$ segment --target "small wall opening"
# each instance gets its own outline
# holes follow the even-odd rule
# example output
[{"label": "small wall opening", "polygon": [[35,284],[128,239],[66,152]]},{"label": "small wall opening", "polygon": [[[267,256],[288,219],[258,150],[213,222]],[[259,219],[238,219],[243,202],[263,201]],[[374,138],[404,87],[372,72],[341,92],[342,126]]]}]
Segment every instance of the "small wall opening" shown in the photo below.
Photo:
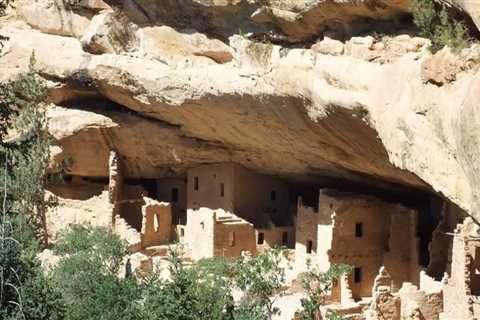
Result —
[{"label": "small wall opening", "polygon": [[282,233],[282,243],[283,245],[287,245],[288,243],[288,231],[287,233],[286,231]]},{"label": "small wall opening", "polygon": [[225,190],[224,183],[221,183],[220,186],[220,196],[223,197],[224,197]]},{"label": "small wall opening", "polygon": [[259,233],[258,235],[257,244],[259,245],[263,245],[264,243],[264,233]]},{"label": "small wall opening", "polygon": [[271,201],[275,201],[276,199],[276,192],[277,191],[273,190],[271,192]]},{"label": "small wall opening", "polygon": [[171,202],[173,203],[177,203],[178,201],[178,188],[172,188],[171,193]]},{"label": "small wall opening", "polygon": [[158,214],[155,214],[154,217],[154,229],[157,234],[160,230],[160,219]]},{"label": "small wall opening", "polygon": [[355,228],[355,235],[358,239],[359,238],[363,237],[363,223],[356,223]]},{"label": "small wall opening", "polygon": [[479,296],[480,296],[480,247],[475,247],[474,255],[472,258],[470,268],[470,288],[472,295]]},{"label": "small wall opening", "polygon": [[230,231],[228,237],[228,244],[231,248],[232,247],[235,245],[235,233],[232,231]]},{"label": "small wall opening", "polygon": [[354,270],[354,282],[356,283],[360,283],[362,280],[362,271],[361,267],[355,267]]},{"label": "small wall opening", "polygon": [[312,252],[313,246],[313,242],[312,240],[308,240],[307,243],[307,245],[306,250],[307,254],[311,254]]},{"label": "small wall opening", "polygon": [[197,191],[199,190],[199,178],[200,177],[196,176],[194,178],[194,190]]}]

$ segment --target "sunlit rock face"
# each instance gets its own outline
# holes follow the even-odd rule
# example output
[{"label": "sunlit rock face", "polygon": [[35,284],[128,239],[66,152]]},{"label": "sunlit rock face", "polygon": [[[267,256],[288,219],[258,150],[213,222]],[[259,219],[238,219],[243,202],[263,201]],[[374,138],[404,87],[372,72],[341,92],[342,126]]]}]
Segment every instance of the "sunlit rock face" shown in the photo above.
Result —
[{"label": "sunlit rock face", "polygon": [[[186,169],[207,163],[235,162],[255,171],[297,181],[337,180],[382,188],[406,188],[437,192],[476,217],[480,208],[479,190],[480,122],[477,97],[480,92],[479,54],[476,46],[456,54],[442,51],[433,56],[428,50],[428,40],[401,33],[404,26],[399,22],[408,11],[408,2],[390,1],[378,8],[369,2],[279,1],[173,1],[121,0],[87,1],[60,6],[54,0],[39,0],[32,4],[19,1],[16,10],[1,22],[0,34],[8,37],[0,54],[0,78],[5,79],[26,69],[31,53],[35,51],[37,69],[48,82],[52,106],[48,112],[50,131],[57,141],[56,160],[69,159],[72,175],[103,177],[108,176],[108,154],[113,148],[121,155],[129,178],[155,178],[184,174]],[[373,31],[375,26],[398,23],[397,35],[382,38],[374,35],[350,37],[358,27]],[[57,15],[41,20],[42,12],[46,17],[53,8]]]}]

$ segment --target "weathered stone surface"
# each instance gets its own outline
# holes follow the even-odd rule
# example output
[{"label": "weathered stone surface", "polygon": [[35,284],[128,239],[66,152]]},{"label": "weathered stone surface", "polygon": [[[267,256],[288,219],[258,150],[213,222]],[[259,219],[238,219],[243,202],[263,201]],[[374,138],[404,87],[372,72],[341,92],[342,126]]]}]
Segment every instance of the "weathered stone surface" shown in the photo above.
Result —
[{"label": "weathered stone surface", "polygon": [[[165,26],[143,28],[137,32],[141,45],[131,56],[116,54],[92,55],[84,52],[77,40],[23,29],[21,25],[6,24],[0,32],[10,37],[7,52],[0,57],[2,68],[1,78],[5,79],[26,68],[32,49],[36,52],[38,69],[50,82],[52,101],[67,107],[63,112],[77,111],[68,107],[82,99],[80,106],[109,119],[94,125],[80,122],[75,132],[69,132],[68,125],[59,141],[64,157],[73,159],[72,174],[106,176],[108,153],[113,143],[126,159],[128,177],[159,177],[169,170],[179,172],[201,163],[233,161],[262,172],[300,179],[332,177],[380,185],[385,182],[425,188],[429,186],[471,213],[478,207],[478,196],[474,193],[479,184],[475,159],[478,155],[478,118],[474,113],[477,87],[474,60],[456,73],[456,80],[443,87],[426,84],[422,76],[422,63],[431,56],[423,51],[427,43],[419,38],[397,37],[385,44],[370,37],[355,38],[348,42],[343,56],[324,55],[308,49],[294,49],[248,40],[239,36],[230,38],[231,47],[196,33],[180,32]],[[176,5],[175,15],[214,10],[215,15],[199,16],[225,29],[224,21],[241,8],[260,9],[255,1],[205,2],[197,0],[187,9],[183,3],[167,1],[163,7],[148,13],[153,22],[166,17],[164,10]],[[293,10],[294,2],[272,2],[269,7],[281,10],[282,21],[294,21],[297,14],[303,15],[326,4],[299,5]],[[78,143],[98,146],[95,152],[79,150]],[[269,12],[256,12],[256,20],[268,19]],[[382,64],[367,62],[379,54]],[[305,37],[291,32],[292,40]],[[342,4],[346,16],[349,4]],[[310,23],[316,28],[325,22]],[[388,58],[393,51],[395,59]]]},{"label": "weathered stone surface", "polygon": [[314,45],[313,45],[311,49],[319,53],[323,54],[338,55],[342,55],[344,52],[344,44],[340,41],[332,39],[325,37],[322,41],[318,42]]},{"label": "weathered stone surface", "polygon": [[476,65],[480,60],[480,46],[475,45],[470,48],[462,50],[462,52],[455,54],[450,48],[446,47],[440,51],[428,57],[422,64],[422,79],[426,82],[430,82],[437,85],[443,85],[455,81],[458,74],[462,71]]},{"label": "weathered stone surface", "polygon": [[204,0],[163,0],[161,7],[156,1],[146,0],[104,0],[110,5],[121,9],[137,24],[163,24],[171,26],[177,29],[190,28],[216,36],[226,38],[241,31],[267,35],[273,39],[281,39],[292,42],[314,40],[321,32],[336,29],[345,34],[355,32],[355,22],[360,26],[365,25],[365,20],[384,20],[388,17],[401,16],[408,12],[409,2],[404,0],[387,1],[383,2],[359,1],[327,1],[315,0],[309,1],[287,0]]},{"label": "weathered stone surface", "polygon": [[108,12],[108,11],[99,14],[95,16],[81,38],[82,46],[84,50],[95,54],[110,53],[119,53],[131,51],[138,45],[138,40],[135,33],[138,28],[120,13]]},{"label": "weathered stone surface", "polygon": [[92,14],[87,12],[81,14],[75,11],[63,0],[22,0],[15,3],[18,8],[18,13],[30,26],[43,32],[58,35],[66,36],[81,37],[84,32],[89,25]]},{"label": "weathered stone surface", "polygon": [[151,58],[171,65],[186,64],[190,61],[197,64],[201,63],[207,65],[213,62],[220,63],[225,63],[233,60],[233,50],[223,42],[215,39],[208,39],[205,35],[194,32],[192,33],[181,33],[167,26],[161,26],[159,27],[146,27],[139,30],[138,36],[141,40],[140,54],[148,58]]}]

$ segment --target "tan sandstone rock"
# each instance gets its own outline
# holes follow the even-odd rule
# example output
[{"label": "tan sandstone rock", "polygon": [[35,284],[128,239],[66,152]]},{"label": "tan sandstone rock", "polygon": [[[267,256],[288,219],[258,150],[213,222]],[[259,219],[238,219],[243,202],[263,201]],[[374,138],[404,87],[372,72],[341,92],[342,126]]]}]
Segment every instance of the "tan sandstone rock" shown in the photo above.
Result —
[{"label": "tan sandstone rock", "polygon": [[[470,67],[456,74],[456,80],[446,88],[425,84],[421,76],[422,62],[429,56],[420,50],[413,55],[410,48],[393,61],[382,64],[367,62],[364,58],[375,52],[375,38],[351,39],[344,50],[355,54],[338,56],[324,55],[305,49],[294,49],[242,39],[231,46],[236,49],[234,63],[218,64],[208,57],[196,57],[186,35],[167,27],[151,27],[162,30],[168,37],[158,36],[158,48],[168,48],[154,59],[146,55],[127,56],[114,54],[92,55],[85,53],[76,39],[48,35],[7,24],[0,31],[10,37],[8,53],[0,57],[3,77],[17,74],[27,66],[32,49],[36,50],[38,71],[49,79],[52,92],[57,92],[56,103],[68,106],[71,100],[86,96],[98,102],[90,107],[91,112],[101,113],[120,125],[106,128],[102,124],[94,128],[87,126],[73,134],[66,133],[58,142],[65,157],[73,159],[72,174],[98,176],[106,176],[108,155],[113,143],[125,157],[128,177],[157,177],[170,170],[180,173],[200,163],[232,161],[261,172],[299,179],[310,179],[321,176],[334,177],[380,186],[393,184],[437,191],[473,215],[478,207],[478,179],[476,174],[477,136],[468,134],[478,128],[478,119],[474,115],[477,86],[476,68]],[[91,145],[94,152],[79,150],[78,145]],[[187,56],[190,63],[179,62]],[[401,37],[395,41],[410,43]],[[51,59],[51,52],[56,52],[55,59]]]},{"label": "tan sandstone rock", "polygon": [[338,55],[342,55],[344,52],[344,44],[340,41],[332,39],[325,37],[322,41],[318,42],[314,45],[313,45],[311,49],[319,53],[323,54]]},{"label": "tan sandstone rock", "polygon": [[34,28],[46,33],[65,36],[81,37],[89,25],[92,14],[90,13],[81,14],[72,10],[72,7],[68,5],[68,3],[62,0],[22,0],[15,3],[18,8],[18,12],[26,22]]},{"label": "tan sandstone rock", "polygon": [[81,38],[82,47],[87,51],[95,54],[110,53],[119,53],[131,51],[138,46],[138,40],[135,33],[138,28],[120,13],[116,13],[107,11],[99,14],[95,16]]}]

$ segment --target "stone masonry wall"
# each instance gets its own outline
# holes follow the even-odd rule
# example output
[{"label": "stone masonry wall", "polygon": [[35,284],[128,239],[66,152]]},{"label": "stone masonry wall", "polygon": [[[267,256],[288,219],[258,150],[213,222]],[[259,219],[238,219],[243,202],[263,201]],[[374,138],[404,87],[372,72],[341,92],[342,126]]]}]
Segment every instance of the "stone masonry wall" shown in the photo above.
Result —
[{"label": "stone masonry wall", "polygon": [[142,208],[142,214],[143,218],[142,223],[142,247],[156,246],[171,243],[172,227],[172,208],[170,203],[156,201],[145,197],[144,200],[146,204]]},{"label": "stone masonry wall", "polygon": [[[299,197],[297,207],[297,216],[295,230],[295,267],[299,272],[306,271],[307,262],[309,259],[313,265],[317,263],[316,253],[317,251],[317,230],[318,212],[312,208],[304,206],[301,198]],[[310,240],[312,244],[311,253],[307,253],[307,247]]]},{"label": "stone masonry wall", "polygon": [[252,224],[250,224],[243,220],[234,219],[234,221],[224,222],[218,221],[218,217],[214,229],[214,256],[229,257],[238,257],[244,252],[249,252],[256,255],[255,231]]}]

